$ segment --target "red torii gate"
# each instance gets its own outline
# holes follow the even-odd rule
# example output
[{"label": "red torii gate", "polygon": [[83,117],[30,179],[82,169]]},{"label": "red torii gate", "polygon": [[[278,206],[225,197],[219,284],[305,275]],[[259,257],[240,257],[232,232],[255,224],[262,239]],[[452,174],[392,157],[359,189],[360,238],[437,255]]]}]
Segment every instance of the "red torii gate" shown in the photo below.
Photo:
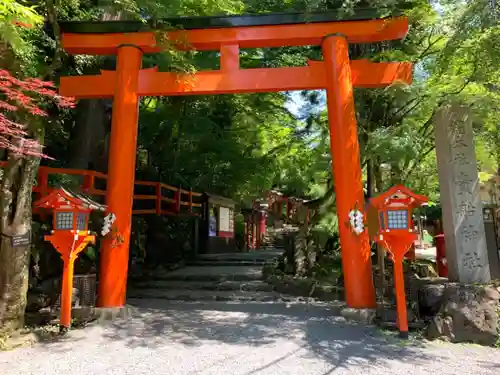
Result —
[{"label": "red torii gate", "polygon": [[[260,199],[254,200],[251,210],[245,210],[247,214],[245,218],[245,240],[247,244],[247,249],[260,249],[264,235],[266,234],[266,221],[268,213],[272,213],[273,217],[275,214],[277,218],[281,219],[283,215],[283,205],[285,202],[285,218],[288,220],[295,216],[296,219],[301,219],[296,217],[298,211],[301,207],[307,201],[303,199],[291,196],[284,196],[281,192],[274,190],[270,190]],[[306,211],[303,224],[307,226],[309,225],[310,214],[308,206],[304,206]]]},{"label": "red torii gate", "polygon": [[[80,98],[113,97],[113,106],[106,202],[109,211],[116,215],[115,227],[125,241],[115,248],[108,239],[104,241],[100,261],[99,305],[103,307],[121,307],[125,302],[137,138],[138,102],[140,96],[219,94],[320,89],[326,89],[335,185],[347,304],[351,307],[366,308],[375,306],[375,296],[371,269],[370,248],[367,231],[357,235],[349,225],[349,212],[354,209],[362,210],[364,206],[359,151],[353,94],[353,86],[365,88],[384,87],[398,80],[407,83],[411,83],[412,69],[411,63],[373,63],[366,60],[349,60],[348,43],[371,43],[404,38],[408,30],[408,20],[404,17],[339,21],[337,17],[328,18],[324,15],[293,15],[292,22],[287,14],[278,16],[284,23],[269,22],[269,16],[214,17],[177,19],[172,23],[183,24],[183,31],[168,32],[167,39],[179,49],[215,50],[220,52],[220,70],[200,72],[188,75],[141,68],[143,54],[160,52],[165,47],[157,41],[158,34],[148,29],[140,22],[113,21],[97,22],[73,22],[61,23],[63,48],[70,54],[117,55],[116,71],[102,71],[99,76],[61,77],[60,91],[62,95]],[[311,61],[308,66],[264,69],[240,69],[239,58],[240,48],[263,48],[306,45],[322,45],[324,61]],[[199,27],[202,22],[208,22],[207,26]]]}]

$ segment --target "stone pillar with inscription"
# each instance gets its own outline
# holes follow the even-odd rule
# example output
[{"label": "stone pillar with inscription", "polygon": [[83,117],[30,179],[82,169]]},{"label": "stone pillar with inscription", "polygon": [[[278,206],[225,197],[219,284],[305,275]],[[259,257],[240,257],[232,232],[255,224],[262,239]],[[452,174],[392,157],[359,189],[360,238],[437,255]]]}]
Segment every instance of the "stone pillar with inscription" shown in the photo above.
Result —
[{"label": "stone pillar with inscription", "polygon": [[478,176],[471,116],[467,107],[456,104],[449,104],[440,109],[434,119],[434,124],[436,143],[436,150],[439,173],[440,192],[443,218],[443,224],[450,281],[457,281],[463,283],[487,282],[491,280],[483,217]]}]

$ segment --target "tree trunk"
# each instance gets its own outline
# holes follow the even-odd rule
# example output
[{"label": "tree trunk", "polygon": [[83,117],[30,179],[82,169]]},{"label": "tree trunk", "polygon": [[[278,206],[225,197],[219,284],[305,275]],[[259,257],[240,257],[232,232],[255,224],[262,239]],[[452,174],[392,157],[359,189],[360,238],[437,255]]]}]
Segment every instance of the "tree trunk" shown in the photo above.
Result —
[{"label": "tree trunk", "polygon": [[401,179],[402,173],[401,168],[400,170],[399,166],[400,165],[394,164],[392,165],[391,166],[391,185],[394,186],[402,183]]},{"label": "tree trunk", "polygon": [[[79,100],[77,105],[75,126],[71,135],[72,151],[69,166],[76,169],[90,169],[102,172],[107,174],[108,151],[108,136],[110,132],[111,119],[107,111],[107,103],[109,103],[109,99],[87,99],[85,100]],[[100,4],[104,12],[102,13],[101,20],[106,21],[125,20],[129,18],[129,13],[118,5],[110,4],[106,3]],[[100,67],[109,70],[113,70],[116,63],[116,57],[108,57]]]},{"label": "tree trunk", "polygon": [[26,305],[26,299],[29,282],[29,268],[31,245],[12,248],[12,237],[32,232],[32,189],[36,173],[40,162],[40,158],[32,157],[23,158],[22,156],[9,153],[8,165],[5,169],[1,185],[0,208],[1,215],[0,222],[1,239],[0,244],[0,326],[5,333],[24,326],[24,316]]},{"label": "tree trunk", "polygon": [[376,160],[373,165],[373,173],[375,185],[376,189],[379,194],[383,192],[384,190],[383,181],[382,170],[380,166],[380,161]]},{"label": "tree trunk", "polygon": [[367,161],[367,168],[366,193],[366,197],[371,199],[374,195],[374,179],[373,162],[371,158],[370,157]]},{"label": "tree trunk", "polygon": [[90,164],[96,156],[97,150],[106,137],[106,110],[104,101],[97,99],[91,99],[87,100],[80,100],[77,105],[77,114],[74,128],[71,135],[72,145],[72,153],[69,166],[76,169],[88,169]]}]

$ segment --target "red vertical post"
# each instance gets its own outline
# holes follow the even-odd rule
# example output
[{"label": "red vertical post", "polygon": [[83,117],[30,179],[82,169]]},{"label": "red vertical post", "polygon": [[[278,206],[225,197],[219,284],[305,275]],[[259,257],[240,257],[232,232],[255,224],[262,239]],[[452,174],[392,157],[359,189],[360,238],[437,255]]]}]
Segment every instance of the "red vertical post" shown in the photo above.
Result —
[{"label": "red vertical post", "polygon": [[156,185],[156,213],[157,215],[161,215],[162,209],[162,185],[159,181]]},{"label": "red vertical post", "polygon": [[189,214],[192,214],[193,210],[193,194],[191,188],[189,191],[189,208],[188,210]]},{"label": "red vertical post", "polygon": [[446,257],[445,237],[442,232],[435,237],[436,253],[436,260],[437,270],[439,277],[448,277],[448,267]]},{"label": "red vertical post", "polygon": [[254,212],[253,210],[250,217],[250,247],[253,251],[255,249],[256,245],[255,221],[255,217]]},{"label": "red vertical post", "polygon": [[291,207],[291,203],[289,198],[286,198],[286,213],[287,219],[290,219]]},{"label": "red vertical post", "polygon": [[247,251],[251,251],[252,245],[252,237],[251,232],[252,228],[250,218],[249,218],[246,225],[247,236],[246,241],[247,239]]},{"label": "red vertical post", "polygon": [[375,293],[372,275],[370,247],[367,230],[358,235],[349,226],[349,212],[354,209],[364,211],[364,196],[362,188],[361,168],[359,154],[359,148],[351,72],[347,41],[345,37],[340,35],[332,35],[325,38],[322,45],[325,64],[327,84],[327,102],[330,131],[330,141],[333,164],[333,172],[336,194],[336,199],[345,287],[346,302],[350,308],[375,308]]},{"label": "red vertical post", "polygon": [[90,192],[92,191],[94,186],[95,176],[92,174],[85,174],[84,176],[83,185],[82,187],[85,192]]},{"label": "red vertical post", "polygon": [[240,68],[239,49],[239,44],[226,44],[221,46],[220,51],[220,66],[222,71],[227,72],[235,71]]},{"label": "red vertical post", "polygon": [[245,217],[244,226],[244,241],[245,249],[248,250],[248,223],[246,218]]},{"label": "red vertical post", "polygon": [[74,264],[75,258],[71,256],[65,256],[63,260],[63,268],[62,287],[60,305],[60,324],[62,327],[69,328],[71,324],[72,300],[73,284]]},{"label": "red vertical post", "polygon": [[405,290],[404,275],[403,264],[404,256],[393,257],[395,291],[396,293],[397,323],[401,336],[406,338],[408,334],[408,320],[407,316],[406,295]]},{"label": "red vertical post", "polygon": [[48,191],[48,175],[47,171],[45,167],[39,167],[38,173],[37,176],[37,184],[40,190],[40,196],[42,197],[46,195]]},{"label": "red vertical post", "polygon": [[250,251],[253,247],[253,223],[252,219],[253,213],[252,211],[249,215],[248,222],[248,248]]},{"label": "red vertical post", "polygon": [[[38,186],[40,190],[39,191],[40,197],[44,197],[48,192],[49,187],[48,180],[48,173],[46,168],[42,166],[40,166],[37,175],[37,186]],[[40,210],[40,215],[44,220],[47,216],[47,212],[41,211]]]},{"label": "red vertical post", "polygon": [[259,229],[261,238],[262,240],[266,233],[266,212],[264,211],[260,211],[259,222]]},{"label": "red vertical post", "polygon": [[175,193],[174,196],[175,203],[174,204],[174,210],[177,215],[180,211],[181,207],[181,192],[179,188]]},{"label": "red vertical post", "polygon": [[116,220],[113,226],[122,240],[117,244],[113,244],[113,235],[109,234],[103,243],[100,258],[99,306],[104,307],[120,307],[125,304],[131,222],[135,175],[138,122],[138,108],[139,98],[137,94],[139,73],[142,60],[142,52],[139,48],[129,45],[123,45],[118,48],[117,59],[115,95],[113,100],[112,123],[109,152],[106,200],[108,211],[116,215]]},{"label": "red vertical post", "polygon": [[252,220],[252,247],[254,250],[257,249],[257,221],[254,212]]},{"label": "red vertical post", "polygon": [[[259,213],[257,210],[256,215],[259,219],[259,220],[255,220],[255,230],[256,234],[255,245],[256,250],[261,248],[261,238],[260,221],[260,211]],[[257,226],[257,221],[260,224],[258,225]]]}]

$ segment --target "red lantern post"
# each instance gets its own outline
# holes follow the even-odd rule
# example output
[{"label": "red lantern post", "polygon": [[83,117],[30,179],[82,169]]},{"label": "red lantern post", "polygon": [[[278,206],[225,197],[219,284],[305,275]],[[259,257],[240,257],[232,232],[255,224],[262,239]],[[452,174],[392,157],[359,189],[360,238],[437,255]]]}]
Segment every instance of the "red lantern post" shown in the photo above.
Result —
[{"label": "red lantern post", "polygon": [[435,235],[436,257],[436,262],[438,274],[441,277],[448,277],[448,266],[446,256],[445,237],[443,233],[441,233],[436,236]]},{"label": "red lantern post", "polygon": [[371,199],[370,204],[376,208],[378,212],[379,226],[378,231],[374,240],[386,248],[394,265],[394,276],[396,292],[397,316],[397,322],[401,337],[408,337],[408,324],[404,280],[403,263],[405,255],[410,249],[418,237],[413,228],[412,217],[412,209],[428,203],[428,198],[414,193],[405,187],[400,185],[391,188],[386,192],[377,197]]},{"label": "red lantern post", "polygon": [[88,224],[89,214],[95,210],[104,211],[105,207],[95,202],[81,194],[71,192],[63,188],[55,189],[49,194],[42,198],[34,204],[35,208],[47,209],[53,211],[53,229],[50,235],[44,236],[45,240],[50,242],[61,255],[64,264],[61,297],[60,328],[62,332],[70,328],[71,320],[74,263],[78,256],[86,247],[90,243],[95,243],[95,235],[91,234],[88,228]]}]

